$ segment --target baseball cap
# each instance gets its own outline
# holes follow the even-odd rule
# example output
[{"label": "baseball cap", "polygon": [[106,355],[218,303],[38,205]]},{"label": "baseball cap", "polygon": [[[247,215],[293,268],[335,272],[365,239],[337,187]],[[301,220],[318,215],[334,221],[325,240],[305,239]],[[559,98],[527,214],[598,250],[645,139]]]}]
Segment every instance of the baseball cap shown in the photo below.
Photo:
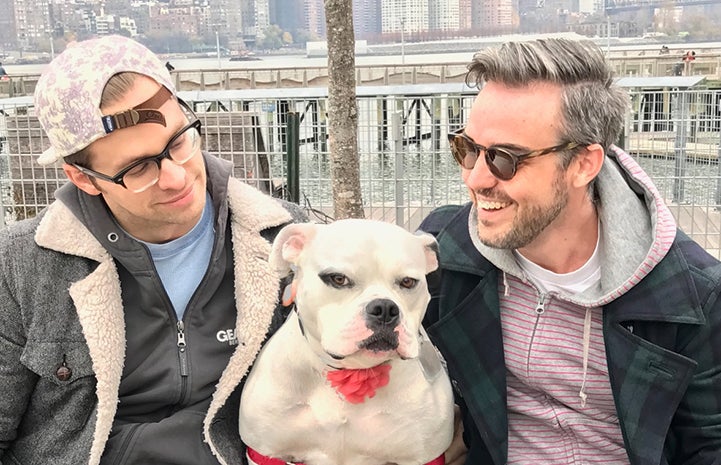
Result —
[{"label": "baseball cap", "polygon": [[128,111],[117,115],[103,115],[100,109],[101,96],[108,81],[113,75],[123,72],[133,72],[150,77],[167,89],[172,95],[176,94],[170,75],[165,66],[152,51],[135,41],[123,36],[112,35],[71,44],[45,68],[37,83],[34,95],[35,112],[42,127],[47,135],[51,147],[42,153],[37,160],[40,165],[47,165],[82,150],[96,140],[105,136],[114,130],[144,122],[161,122],[156,119],[163,117],[159,112]]}]

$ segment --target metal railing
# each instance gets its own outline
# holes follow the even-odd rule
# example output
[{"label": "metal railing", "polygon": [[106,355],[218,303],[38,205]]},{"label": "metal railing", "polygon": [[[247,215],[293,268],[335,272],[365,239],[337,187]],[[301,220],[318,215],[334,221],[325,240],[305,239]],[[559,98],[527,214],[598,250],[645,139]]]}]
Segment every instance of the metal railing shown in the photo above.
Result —
[{"label": "metal railing", "polygon": [[[176,70],[171,73],[176,88],[182,91],[234,90],[251,89],[313,88],[328,86],[328,68],[326,64],[288,67],[279,67],[269,64],[265,67],[228,67],[224,64],[222,69],[192,69]],[[717,84],[721,79],[721,49],[710,46],[698,49],[698,54],[693,62],[683,63],[680,49],[668,54],[660,54],[658,50],[648,50],[640,48],[635,50],[612,50],[607,61],[617,77],[686,76],[701,76]],[[426,63],[356,64],[355,75],[358,86],[464,83],[468,64],[465,57],[461,62],[431,61]],[[0,82],[0,98],[9,98],[33,95],[40,74],[15,74]]]},{"label": "metal railing", "polygon": [[[396,223],[413,230],[431,210],[440,205],[466,202],[467,193],[460,179],[459,169],[448,152],[446,133],[464,125],[476,91],[460,83],[404,86],[364,86],[358,88],[359,128],[358,132],[362,195],[366,216]],[[191,103],[204,124],[204,146],[211,153],[234,162],[236,176],[273,195],[295,198],[320,220],[328,220],[333,211],[327,133],[327,91],[324,87],[246,90],[181,92],[181,97]],[[718,162],[721,150],[721,90],[663,90],[630,92],[632,105],[620,144],[649,172],[682,228],[715,256],[721,258],[721,166]],[[2,224],[32,216],[51,201],[54,190],[66,181],[60,166],[40,167],[34,160],[48,145],[45,135],[38,125],[30,97],[0,100],[0,203]]]}]

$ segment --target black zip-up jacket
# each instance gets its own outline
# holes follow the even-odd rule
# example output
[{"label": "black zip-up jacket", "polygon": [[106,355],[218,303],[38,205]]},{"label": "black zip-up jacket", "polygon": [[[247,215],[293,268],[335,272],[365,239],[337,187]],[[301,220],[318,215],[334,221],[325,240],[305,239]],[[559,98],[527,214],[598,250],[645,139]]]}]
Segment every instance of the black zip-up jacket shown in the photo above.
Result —
[{"label": "black zip-up jacket", "polygon": [[[231,165],[216,158],[206,156],[209,190],[214,201],[216,238],[209,269],[186,309],[181,327],[145,247],[125,235],[106,211],[99,198],[89,198],[70,185],[58,191],[58,200],[37,218],[8,227],[0,236],[0,337],[0,392],[0,464],[44,465],[49,464],[229,464],[242,463],[243,449],[237,430],[237,408],[242,382],[266,337],[281,323],[285,312],[278,305],[279,278],[267,263],[272,239],[283,224],[304,218],[299,208],[271,198],[230,176]],[[60,367],[69,369],[69,376],[61,375]]]}]

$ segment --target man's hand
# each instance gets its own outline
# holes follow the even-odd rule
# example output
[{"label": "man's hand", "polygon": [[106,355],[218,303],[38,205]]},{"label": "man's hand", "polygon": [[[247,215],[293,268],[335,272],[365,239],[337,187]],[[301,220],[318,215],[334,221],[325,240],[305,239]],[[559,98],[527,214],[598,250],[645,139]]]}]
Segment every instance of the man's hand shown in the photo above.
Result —
[{"label": "man's hand", "polygon": [[458,406],[454,404],[454,434],[452,442],[444,454],[446,465],[462,465],[465,463],[467,448],[463,440],[463,424],[461,418],[460,410]]}]

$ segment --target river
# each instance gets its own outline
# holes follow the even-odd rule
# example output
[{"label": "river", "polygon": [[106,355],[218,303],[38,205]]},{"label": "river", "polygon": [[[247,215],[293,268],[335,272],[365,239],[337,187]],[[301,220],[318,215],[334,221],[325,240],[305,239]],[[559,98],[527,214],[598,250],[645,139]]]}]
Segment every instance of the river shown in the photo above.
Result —
[{"label": "river", "polygon": [[[230,61],[229,57],[221,57],[219,61],[217,57],[193,58],[172,57],[167,59],[177,71],[194,70],[217,70],[219,63],[222,70],[246,69],[269,69],[323,67],[327,67],[327,57],[307,57],[303,55],[257,55],[258,60],[248,61]],[[472,58],[473,52],[456,52],[458,53],[430,54],[380,55],[362,55],[356,56],[356,65],[376,65],[446,63],[468,63]],[[25,64],[21,65],[3,64],[5,70],[11,75],[36,75],[42,72],[47,64]]]}]

